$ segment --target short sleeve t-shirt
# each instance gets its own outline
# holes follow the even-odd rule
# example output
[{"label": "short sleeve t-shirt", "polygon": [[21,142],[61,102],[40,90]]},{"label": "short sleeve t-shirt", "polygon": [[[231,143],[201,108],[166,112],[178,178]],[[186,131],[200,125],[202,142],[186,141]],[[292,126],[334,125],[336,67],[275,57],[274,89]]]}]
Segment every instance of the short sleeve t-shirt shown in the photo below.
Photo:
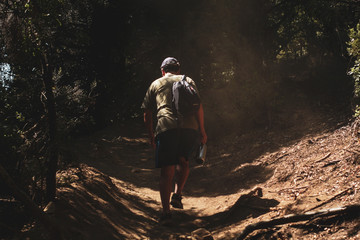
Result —
[{"label": "short sleeve t-shirt", "polygon": [[[188,128],[198,130],[199,127],[197,119],[195,115],[190,116],[183,118],[179,127],[178,122],[175,114],[172,108],[172,89],[173,83],[181,80],[183,75],[175,75],[167,72],[164,76],[156,80],[152,83],[147,91],[143,102],[141,108],[145,110],[147,109],[152,111],[152,112],[156,113],[157,121],[155,131],[155,135],[168,130],[180,127],[181,128]],[[197,90],[195,83],[191,78],[187,77],[186,80]]]}]

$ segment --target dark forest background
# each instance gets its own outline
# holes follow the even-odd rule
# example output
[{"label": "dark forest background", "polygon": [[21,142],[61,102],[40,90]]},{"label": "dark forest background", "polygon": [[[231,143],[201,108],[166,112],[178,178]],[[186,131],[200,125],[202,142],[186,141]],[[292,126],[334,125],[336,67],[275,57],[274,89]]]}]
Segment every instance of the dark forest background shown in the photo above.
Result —
[{"label": "dark forest background", "polygon": [[[297,104],[311,104],[349,114],[356,112],[359,75],[360,35],[359,27],[360,5],[359,0],[199,0],[195,1],[143,0],[26,0],[3,0],[0,4],[0,62],[1,66],[0,99],[0,162],[15,182],[38,204],[53,200],[56,194],[56,170],[70,163],[62,146],[73,138],[87,134],[119,122],[141,121],[142,117],[140,106],[147,88],[152,81],[160,76],[160,64],[165,57],[174,56],[181,62],[182,71],[195,80],[203,98],[206,116],[206,124],[211,139],[235,130],[282,128],[288,124],[289,119],[280,117],[282,112],[295,108]],[[7,184],[0,182],[0,199],[12,196]]]}]

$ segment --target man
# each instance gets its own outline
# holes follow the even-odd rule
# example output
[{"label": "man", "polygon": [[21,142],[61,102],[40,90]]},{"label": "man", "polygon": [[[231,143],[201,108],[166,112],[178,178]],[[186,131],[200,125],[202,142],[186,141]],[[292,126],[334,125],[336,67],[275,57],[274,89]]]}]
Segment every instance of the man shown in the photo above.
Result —
[{"label": "man", "polygon": [[[151,145],[155,150],[155,164],[157,168],[161,168],[160,181],[160,194],[163,211],[161,216],[159,222],[163,224],[169,223],[171,220],[170,203],[174,208],[183,208],[182,199],[182,191],[189,174],[189,157],[198,143],[200,133],[200,139],[201,143],[206,144],[207,138],[204,126],[204,116],[203,107],[201,104],[197,112],[188,116],[183,117],[179,123],[176,113],[172,106],[172,89],[173,83],[181,80],[179,61],[171,56],[162,61],[161,68],[162,77],[154,81],[148,89],[141,107],[144,111],[144,121],[148,131]],[[172,183],[176,173],[174,194],[169,202],[172,190]],[[186,79],[196,90],[196,85],[192,79],[188,77]],[[155,131],[153,127],[153,114],[155,114],[157,121]]]}]

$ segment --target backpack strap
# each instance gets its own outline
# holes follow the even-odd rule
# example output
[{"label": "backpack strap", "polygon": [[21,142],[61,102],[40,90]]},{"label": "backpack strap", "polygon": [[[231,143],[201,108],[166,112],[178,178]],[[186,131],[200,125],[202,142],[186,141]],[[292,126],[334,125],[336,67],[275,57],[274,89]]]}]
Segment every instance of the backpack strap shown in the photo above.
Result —
[{"label": "backpack strap", "polygon": [[182,81],[186,81],[187,83],[186,79],[186,75],[183,75],[182,79],[180,80]]},{"label": "backpack strap", "polygon": [[177,84],[181,84],[179,83],[183,81],[186,82],[186,75],[183,75],[180,81],[176,82],[173,83],[172,90],[172,98],[173,110],[178,123],[178,127],[180,126],[181,118],[181,114],[180,116],[177,110],[180,107],[178,106],[179,100],[179,92],[173,90],[175,89]]}]

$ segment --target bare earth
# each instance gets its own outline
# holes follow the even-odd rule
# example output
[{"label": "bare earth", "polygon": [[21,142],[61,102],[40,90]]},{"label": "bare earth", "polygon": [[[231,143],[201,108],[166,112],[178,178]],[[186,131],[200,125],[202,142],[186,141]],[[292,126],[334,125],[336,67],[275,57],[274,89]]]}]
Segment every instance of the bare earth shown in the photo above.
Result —
[{"label": "bare earth", "polygon": [[[220,138],[209,135],[207,162],[205,166],[199,166],[192,162],[190,175],[184,193],[184,210],[173,210],[174,225],[170,227],[159,226],[156,221],[160,211],[160,197],[158,191],[159,170],[154,168],[153,154],[148,145],[144,127],[141,123],[132,123],[113,127],[70,143],[66,146],[67,152],[63,160],[75,160],[77,164],[58,172],[58,199],[54,215],[58,224],[63,228],[65,239],[191,239],[191,233],[200,228],[208,230],[214,239],[233,239],[249,224],[284,216],[291,213],[303,213],[309,210],[318,210],[360,203],[360,147],[356,132],[349,122],[340,122],[330,116],[322,114],[307,114],[304,110],[300,123],[281,129],[267,130],[240,134],[233,131]],[[360,239],[360,221],[358,216],[339,216],[287,224],[264,230],[258,230],[251,233],[247,239]],[[261,188],[263,195],[247,193],[257,187]]]}]

